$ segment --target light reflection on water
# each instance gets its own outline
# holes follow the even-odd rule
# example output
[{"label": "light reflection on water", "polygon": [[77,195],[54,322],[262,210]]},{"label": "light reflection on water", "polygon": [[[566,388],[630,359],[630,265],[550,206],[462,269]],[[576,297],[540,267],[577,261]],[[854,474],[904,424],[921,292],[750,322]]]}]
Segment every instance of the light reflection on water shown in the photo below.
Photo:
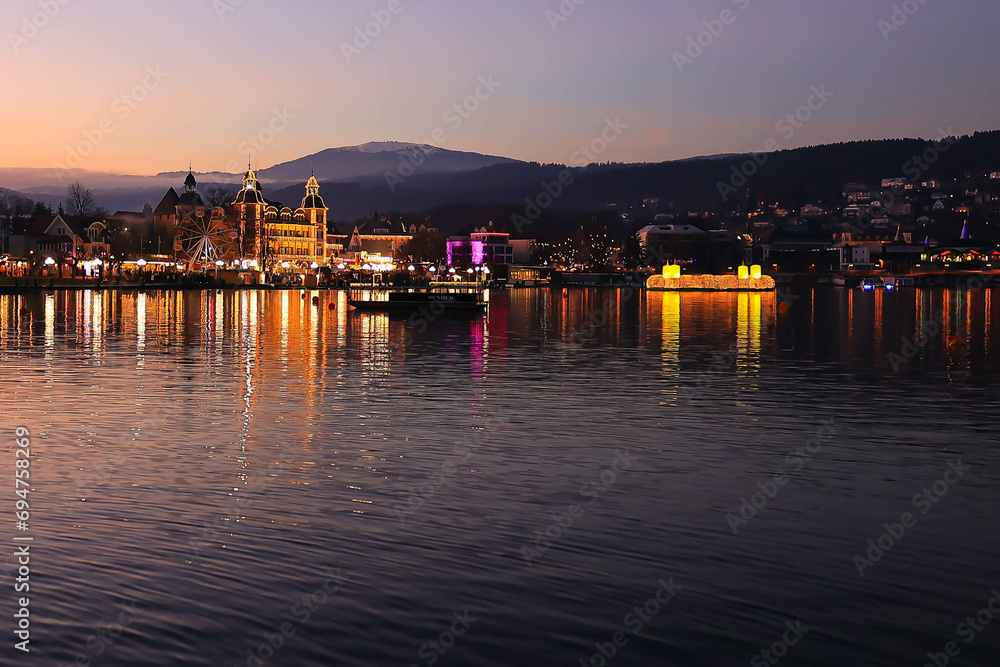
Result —
[{"label": "light reflection on water", "polygon": [[[342,568],[351,582],[300,628],[273,663],[305,666],[420,663],[420,645],[447,629],[453,612],[471,608],[481,620],[441,659],[441,664],[576,664],[622,627],[622,616],[653,593],[659,578],[672,577],[687,588],[616,659],[616,664],[744,664],[776,638],[786,620],[802,618],[814,629],[795,651],[804,665],[915,663],[944,644],[958,621],[980,608],[997,582],[995,400],[997,357],[992,291],[859,292],[833,289],[801,292],[788,307],[769,294],[635,293],[619,290],[519,290],[492,295],[489,316],[479,319],[442,318],[412,326],[406,319],[352,311],[338,292],[60,292],[0,299],[0,405],[33,436],[34,527],[39,540],[37,640],[50,664],[69,664],[87,648],[86,639],[135,598],[147,611],[95,664],[246,665],[246,649],[280,626],[300,596],[316,589],[326,568]],[[957,456],[976,469],[862,581],[850,560]],[[837,439],[736,537],[724,519],[829,417],[838,421]],[[633,450],[640,461],[531,567],[519,552],[611,464],[618,448]],[[940,311],[942,330],[901,366],[889,359]],[[964,656],[997,655],[1000,639],[984,634]],[[12,474],[7,456],[0,475]]]}]

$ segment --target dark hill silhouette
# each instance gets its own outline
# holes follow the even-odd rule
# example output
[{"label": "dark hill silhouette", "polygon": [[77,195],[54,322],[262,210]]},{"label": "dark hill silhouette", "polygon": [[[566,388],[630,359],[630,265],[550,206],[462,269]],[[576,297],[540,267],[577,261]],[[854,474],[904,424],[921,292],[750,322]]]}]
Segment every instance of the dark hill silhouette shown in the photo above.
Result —
[{"label": "dark hill silhouette", "polygon": [[[725,203],[719,193],[718,182],[729,182],[733,168],[748,160],[750,155],[726,155],[649,164],[594,164],[585,169],[571,169],[575,182],[553,201],[552,211],[638,210],[644,198],[658,198],[675,206],[672,210],[726,213],[741,207],[743,201],[777,202],[792,209],[808,202],[836,201],[845,182],[861,182],[875,189],[884,178],[905,177],[904,165],[933,146],[933,141],[921,139],[894,139],[841,143],[769,153],[765,164]],[[413,145],[386,143],[343,149],[332,149],[263,171],[274,182],[264,185],[268,198],[293,206],[302,200],[304,183],[314,167],[333,220],[355,220],[375,211],[421,212],[453,204],[477,206],[500,205],[516,210],[544,192],[542,183],[555,181],[567,167],[443,150],[434,154],[412,175],[390,187],[384,176],[386,170],[396,174],[400,155],[415,149]],[[1000,170],[1000,130],[960,137],[920,178],[938,178],[949,184]],[[99,204],[109,209],[139,210],[145,202],[158,200],[170,182],[167,177],[127,177],[127,187],[88,185],[85,171],[78,179],[93,189]],[[33,198],[56,203],[64,197],[65,183],[43,189],[16,188]],[[233,188],[240,177],[218,178],[199,178],[202,193],[218,185]],[[0,186],[11,187],[4,180],[0,169]]]},{"label": "dark hill silhouette", "polygon": [[359,146],[328,149],[315,154],[260,170],[257,175],[265,182],[290,183],[304,182],[313,171],[320,181],[333,182],[351,180],[382,179],[386,172],[397,172],[403,163],[413,166],[409,159],[414,156],[420,164],[420,172],[449,174],[474,171],[493,165],[515,162],[508,158],[449,150],[423,145],[394,142],[373,142]]},{"label": "dark hill silhouette", "polygon": [[[638,207],[644,198],[655,197],[674,204],[676,210],[725,213],[733,210],[748,192],[756,201],[779,202],[792,208],[810,202],[838,200],[844,183],[861,182],[876,190],[883,178],[904,177],[904,165],[933,146],[935,142],[918,138],[852,142],[782,151],[767,155],[767,161],[727,203],[720,197],[718,182],[729,182],[733,168],[750,159],[749,155],[731,156],[648,164],[603,164],[571,170],[575,180],[552,205],[553,210],[577,211],[598,210],[614,205],[621,210]],[[566,166],[532,163],[499,164],[468,173],[445,175],[419,171],[393,190],[381,179],[355,184],[324,183],[324,194],[333,219],[352,220],[367,215],[372,209],[417,212],[453,204],[526,206],[525,200],[543,194],[542,183],[555,181]],[[1000,169],[1000,130],[961,137],[920,177],[940,179],[949,183]],[[301,197],[301,187],[295,186],[274,191],[273,198],[292,203]]]}]

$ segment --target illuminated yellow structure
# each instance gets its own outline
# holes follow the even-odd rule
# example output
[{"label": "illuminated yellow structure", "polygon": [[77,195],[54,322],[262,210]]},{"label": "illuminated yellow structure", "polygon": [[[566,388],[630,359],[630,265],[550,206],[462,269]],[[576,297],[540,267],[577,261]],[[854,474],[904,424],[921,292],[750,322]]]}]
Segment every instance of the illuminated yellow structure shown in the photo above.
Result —
[{"label": "illuminated yellow structure", "polygon": [[653,275],[647,280],[646,288],[651,291],[731,291],[762,292],[776,290],[776,284],[773,278],[763,275],[761,267],[757,265],[751,267],[743,266],[739,267],[737,275],[686,275],[682,276],[679,265],[664,266],[662,275]]},{"label": "illuminated yellow structure", "polygon": [[667,265],[663,267],[663,277],[666,279],[679,279],[681,276],[681,269],[680,265]]}]

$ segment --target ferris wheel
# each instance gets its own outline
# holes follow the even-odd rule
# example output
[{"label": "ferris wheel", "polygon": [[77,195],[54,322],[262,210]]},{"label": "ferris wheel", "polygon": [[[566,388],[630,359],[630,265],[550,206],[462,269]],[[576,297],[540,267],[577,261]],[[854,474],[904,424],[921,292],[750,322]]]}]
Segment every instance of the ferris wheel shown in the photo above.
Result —
[{"label": "ferris wheel", "polygon": [[208,216],[198,216],[185,219],[177,229],[174,248],[179,257],[192,262],[211,263],[229,256],[233,250],[236,234],[230,227],[224,219],[213,218]]}]

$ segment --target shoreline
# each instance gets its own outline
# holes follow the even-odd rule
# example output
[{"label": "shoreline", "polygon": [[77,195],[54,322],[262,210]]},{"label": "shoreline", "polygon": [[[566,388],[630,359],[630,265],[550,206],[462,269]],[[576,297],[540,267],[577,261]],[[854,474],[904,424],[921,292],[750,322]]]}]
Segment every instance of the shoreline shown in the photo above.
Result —
[{"label": "shoreline", "polygon": [[[426,286],[402,286],[320,285],[315,287],[298,285],[241,285],[229,283],[155,283],[127,282],[117,283],[78,279],[14,278],[0,277],[0,295],[26,295],[47,292],[84,291],[178,291],[344,291],[361,290],[385,292],[414,289],[426,289]],[[901,274],[897,275],[883,274],[846,275],[846,285],[836,285],[831,280],[832,274],[776,274],[772,276],[778,288],[856,288],[865,280],[884,278],[905,279],[905,284],[897,286],[904,288],[962,288],[970,278],[979,277],[987,287],[1000,287],[1000,271],[968,271],[949,273]],[[545,284],[520,287],[510,285],[502,286],[492,285],[488,289],[505,291],[513,289],[554,289],[558,290],[601,289],[623,289],[626,285],[597,284],[593,285],[561,284]],[[774,287],[761,289],[745,288],[737,290],[724,290],[699,288],[679,288],[669,289],[632,285],[632,287],[652,292],[677,291],[745,291],[761,292],[774,291]],[[463,284],[454,288],[468,288]]]}]

